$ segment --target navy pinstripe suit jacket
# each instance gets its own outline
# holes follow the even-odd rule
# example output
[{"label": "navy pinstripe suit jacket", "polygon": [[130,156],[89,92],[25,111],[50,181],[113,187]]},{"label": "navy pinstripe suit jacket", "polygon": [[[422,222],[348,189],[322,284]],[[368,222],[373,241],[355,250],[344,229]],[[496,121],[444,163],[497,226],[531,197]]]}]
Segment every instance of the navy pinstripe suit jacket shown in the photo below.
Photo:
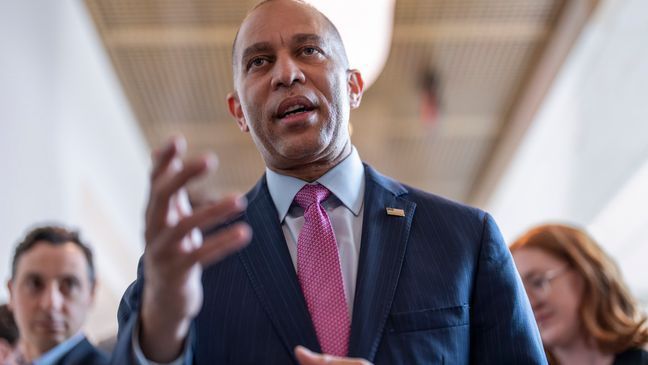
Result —
[{"label": "navy pinstripe suit jacket", "polygon": [[[403,185],[379,174],[370,167],[365,165],[366,184],[363,227],[349,351],[349,356],[365,358],[377,364],[546,364],[545,356],[529,304],[507,248],[494,221],[488,214]],[[320,349],[265,179],[264,177],[248,194],[248,207],[243,216],[253,229],[252,243],[240,252],[206,269],[203,274],[204,304],[193,325],[190,337],[192,353],[186,364],[295,364],[293,350],[296,345],[303,345],[315,351]],[[136,319],[143,279],[140,271],[138,279],[125,293],[119,310],[120,336],[114,358],[114,364],[128,364],[132,361],[131,336]],[[386,207],[404,209],[405,217],[386,215]]]},{"label": "navy pinstripe suit jacket", "polygon": [[85,337],[68,352],[57,361],[56,361],[54,365],[107,365],[110,363],[109,358],[105,353],[93,346]]}]

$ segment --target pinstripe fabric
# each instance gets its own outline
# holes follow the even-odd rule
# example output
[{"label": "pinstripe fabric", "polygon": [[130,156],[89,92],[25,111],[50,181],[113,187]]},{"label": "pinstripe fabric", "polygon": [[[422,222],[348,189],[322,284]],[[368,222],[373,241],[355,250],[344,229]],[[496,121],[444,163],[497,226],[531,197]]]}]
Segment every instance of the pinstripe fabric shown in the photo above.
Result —
[{"label": "pinstripe fabric", "polygon": [[[372,222],[371,229],[363,228],[353,318],[352,323],[349,356],[374,359],[386,322],[398,281],[405,254],[411,224],[416,208],[416,204],[401,198],[407,191],[398,184],[387,185],[387,189],[374,181],[370,181],[373,172],[367,178],[365,197],[365,213],[364,222]],[[386,214],[386,207],[403,209],[406,217],[390,216]]]},{"label": "pinstripe fabric", "polygon": [[105,365],[109,364],[109,357],[102,351],[93,346],[85,337],[84,339],[77,344],[66,354],[52,365],[85,365],[89,364],[96,365]]},{"label": "pinstripe fabric", "polygon": [[[349,350],[351,356],[363,357],[378,364],[546,364],[540,340],[527,299],[509,253],[492,218],[485,213],[403,185],[380,175],[367,166],[363,231]],[[252,227],[254,236],[250,246],[204,271],[205,303],[194,323],[191,339],[195,364],[296,364],[292,351],[298,343],[316,351],[320,350],[267,186],[264,178],[248,195],[249,206],[243,217]],[[130,364],[130,339],[135,321],[142,283],[141,274],[138,280],[125,294],[120,309],[120,336],[113,364]],[[404,209],[405,217],[388,216],[385,207]]]}]

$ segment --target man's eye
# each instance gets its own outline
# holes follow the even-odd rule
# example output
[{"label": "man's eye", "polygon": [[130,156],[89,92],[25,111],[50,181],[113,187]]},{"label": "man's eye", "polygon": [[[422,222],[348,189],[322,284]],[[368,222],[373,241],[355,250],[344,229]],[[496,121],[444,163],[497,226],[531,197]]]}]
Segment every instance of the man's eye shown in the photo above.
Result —
[{"label": "man's eye", "polygon": [[249,61],[247,67],[248,69],[262,67],[267,61],[267,60],[263,58],[258,57]]},{"label": "man's eye", "polygon": [[318,49],[314,47],[305,47],[302,51],[303,54],[307,56],[315,55],[316,54],[320,53]]},{"label": "man's eye", "polygon": [[66,286],[67,287],[72,288],[78,286],[78,281],[72,278],[67,278],[63,280],[62,284]]},{"label": "man's eye", "polygon": [[31,278],[26,281],[26,287],[31,291],[35,292],[40,291],[43,287],[43,281],[38,278]]},{"label": "man's eye", "polygon": [[61,281],[60,288],[61,286],[61,290],[64,294],[68,294],[70,293],[74,290],[80,287],[80,282],[75,278],[65,278]]}]

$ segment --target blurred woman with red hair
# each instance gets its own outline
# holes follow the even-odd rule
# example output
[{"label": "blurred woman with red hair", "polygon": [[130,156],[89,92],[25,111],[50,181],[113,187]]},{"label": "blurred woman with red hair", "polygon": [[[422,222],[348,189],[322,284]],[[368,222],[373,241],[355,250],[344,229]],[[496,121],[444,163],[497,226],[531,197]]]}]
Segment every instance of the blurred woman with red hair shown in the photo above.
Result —
[{"label": "blurred woman with red hair", "polygon": [[539,226],[530,230],[512,244],[510,249],[530,300],[550,364],[560,364],[564,365],[579,364],[597,365],[648,364],[648,352],[642,349],[648,342],[648,320],[626,287],[615,264],[592,238],[582,230],[565,225],[552,224]]}]

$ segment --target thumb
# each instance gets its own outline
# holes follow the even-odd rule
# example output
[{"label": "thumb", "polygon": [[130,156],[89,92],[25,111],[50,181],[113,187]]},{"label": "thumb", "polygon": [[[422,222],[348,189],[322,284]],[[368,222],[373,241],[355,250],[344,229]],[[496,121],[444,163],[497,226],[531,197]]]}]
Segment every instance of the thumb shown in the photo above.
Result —
[{"label": "thumb", "polygon": [[311,351],[305,347],[301,346],[295,346],[295,355],[300,365],[320,365],[329,364],[332,359],[331,359],[329,355],[322,355],[315,353]]}]

